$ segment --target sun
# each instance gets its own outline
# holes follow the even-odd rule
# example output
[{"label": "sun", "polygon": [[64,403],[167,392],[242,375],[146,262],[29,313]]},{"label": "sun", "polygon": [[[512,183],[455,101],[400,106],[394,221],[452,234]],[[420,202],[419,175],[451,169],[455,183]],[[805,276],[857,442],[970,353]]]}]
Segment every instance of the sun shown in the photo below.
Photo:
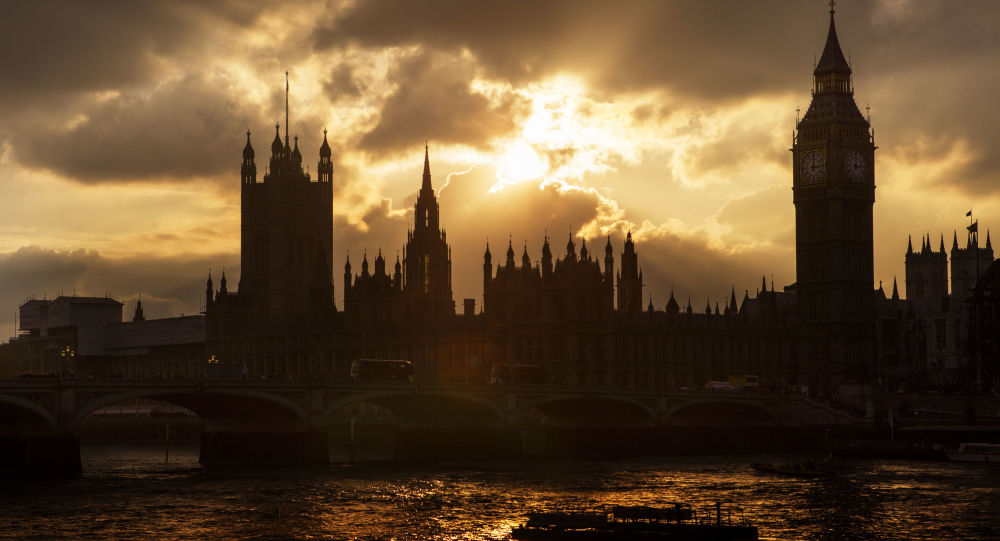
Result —
[{"label": "sun", "polygon": [[578,158],[579,152],[605,139],[602,128],[593,123],[593,119],[581,110],[581,106],[589,105],[586,86],[577,78],[564,75],[543,82],[532,84],[515,92],[528,103],[528,112],[516,133],[497,142],[498,151],[493,159],[498,171],[498,185],[493,189],[501,189],[503,185],[531,180],[563,180],[569,178],[581,178],[591,166],[580,162]]}]

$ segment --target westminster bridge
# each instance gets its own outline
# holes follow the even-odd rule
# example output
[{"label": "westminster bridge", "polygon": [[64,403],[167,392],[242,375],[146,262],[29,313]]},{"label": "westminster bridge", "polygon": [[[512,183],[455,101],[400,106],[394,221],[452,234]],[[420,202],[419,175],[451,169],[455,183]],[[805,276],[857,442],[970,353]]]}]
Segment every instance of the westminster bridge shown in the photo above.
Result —
[{"label": "westminster bridge", "polygon": [[262,464],[316,464],[329,462],[324,427],[329,419],[355,404],[375,404],[392,413],[407,433],[454,434],[458,431],[513,435],[515,449],[527,431],[567,429],[592,432],[635,431],[690,427],[785,429],[855,425],[859,421],[848,413],[800,394],[750,391],[705,391],[525,384],[520,385],[340,380],[335,381],[211,379],[39,379],[0,380],[0,460],[64,464],[71,470],[79,470],[79,443],[74,433],[87,416],[104,407],[140,399],[161,401],[186,408],[204,420],[200,461],[207,465]]}]

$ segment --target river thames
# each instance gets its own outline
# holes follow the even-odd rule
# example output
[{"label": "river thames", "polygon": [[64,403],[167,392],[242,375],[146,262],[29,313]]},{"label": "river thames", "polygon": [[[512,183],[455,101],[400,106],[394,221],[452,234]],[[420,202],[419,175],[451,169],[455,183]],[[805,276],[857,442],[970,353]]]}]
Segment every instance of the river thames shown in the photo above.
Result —
[{"label": "river thames", "polygon": [[756,473],[748,465],[753,456],[709,456],[619,460],[585,459],[536,459],[521,461],[446,461],[411,463],[367,463],[298,470],[263,470],[219,473],[203,471],[197,464],[197,447],[189,445],[171,449],[169,463],[164,463],[163,449],[153,445],[119,444],[83,444],[84,475],[78,479],[3,480],[0,496],[0,537],[23,539],[268,539],[419,540],[506,540],[513,526],[525,520],[526,512],[620,504],[660,505],[672,501],[688,502],[699,512],[721,499],[741,508],[766,539],[1000,539],[1000,466],[889,460],[847,461],[835,477],[812,480],[789,479]]}]

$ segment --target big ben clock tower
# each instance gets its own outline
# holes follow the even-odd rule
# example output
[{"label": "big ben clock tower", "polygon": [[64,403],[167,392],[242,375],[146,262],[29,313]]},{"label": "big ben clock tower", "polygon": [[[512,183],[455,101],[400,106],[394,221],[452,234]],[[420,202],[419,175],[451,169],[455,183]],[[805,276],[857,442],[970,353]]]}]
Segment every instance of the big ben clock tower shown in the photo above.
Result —
[{"label": "big ben clock tower", "polygon": [[875,341],[873,315],[873,258],[874,142],[869,123],[858,109],[853,96],[852,71],[841,50],[835,28],[833,2],[831,2],[829,30],[824,50],[815,70],[811,105],[797,125],[793,143],[793,197],[796,213],[796,238],[797,314],[801,339],[799,379],[809,382],[815,390],[823,390],[844,382],[864,380],[875,356]]}]

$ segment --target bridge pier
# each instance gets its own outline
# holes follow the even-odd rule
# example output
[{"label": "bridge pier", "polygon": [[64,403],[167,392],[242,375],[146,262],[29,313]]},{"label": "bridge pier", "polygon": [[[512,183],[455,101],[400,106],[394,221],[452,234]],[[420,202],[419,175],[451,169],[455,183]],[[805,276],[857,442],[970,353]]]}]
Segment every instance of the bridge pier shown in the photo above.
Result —
[{"label": "bridge pier", "polygon": [[306,430],[302,431],[205,431],[202,435],[199,462],[207,468],[245,467],[252,466],[324,466],[329,464],[329,455],[326,432],[318,430]]},{"label": "bridge pier", "polygon": [[0,475],[53,476],[76,477],[82,473],[79,439],[75,434],[61,433],[56,435],[42,436],[37,435],[27,436],[0,436]]}]

